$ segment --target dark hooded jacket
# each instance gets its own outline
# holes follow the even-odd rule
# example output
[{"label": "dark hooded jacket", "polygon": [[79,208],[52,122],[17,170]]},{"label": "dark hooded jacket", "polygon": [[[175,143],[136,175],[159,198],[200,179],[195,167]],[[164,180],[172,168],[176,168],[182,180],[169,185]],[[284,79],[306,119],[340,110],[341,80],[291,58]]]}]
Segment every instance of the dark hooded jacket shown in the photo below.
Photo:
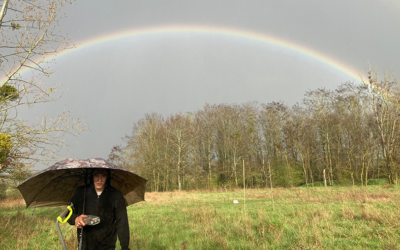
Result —
[{"label": "dark hooded jacket", "polygon": [[[100,224],[92,226],[86,225],[83,230],[83,236],[82,249],[87,250],[102,250],[115,249],[116,242],[118,237],[122,250],[129,250],[129,227],[125,200],[121,192],[113,187],[108,182],[100,196],[97,195],[93,183],[86,185],[85,209],[83,213],[84,186],[79,187],[76,191],[71,201],[73,204],[73,212],[67,223],[74,226],[76,217],[82,214],[89,215],[95,215],[100,217]],[[78,240],[82,229],[77,229]]]}]

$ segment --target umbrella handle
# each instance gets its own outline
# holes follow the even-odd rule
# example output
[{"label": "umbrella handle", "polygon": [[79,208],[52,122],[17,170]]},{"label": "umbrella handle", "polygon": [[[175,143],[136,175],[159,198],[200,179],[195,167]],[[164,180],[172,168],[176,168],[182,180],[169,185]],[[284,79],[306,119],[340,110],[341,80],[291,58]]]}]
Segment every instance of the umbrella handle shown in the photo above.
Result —
[{"label": "umbrella handle", "polygon": [[[62,212],[60,216],[57,217],[57,219],[60,223],[64,224],[71,216],[73,212],[72,209],[73,205],[71,203],[71,206],[67,206],[67,208]],[[69,212],[69,215],[63,220],[62,221],[62,217],[66,216]]]}]

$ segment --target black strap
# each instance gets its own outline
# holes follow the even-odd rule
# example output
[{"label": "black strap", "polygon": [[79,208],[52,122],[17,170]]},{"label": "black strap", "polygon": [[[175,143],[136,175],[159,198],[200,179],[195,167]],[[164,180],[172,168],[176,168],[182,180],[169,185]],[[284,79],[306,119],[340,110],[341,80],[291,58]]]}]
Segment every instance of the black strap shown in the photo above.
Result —
[{"label": "black strap", "polygon": [[[86,194],[87,178],[87,169],[85,169],[84,186],[84,193],[83,206],[83,210],[82,214],[85,214],[85,198]],[[83,236],[83,232],[84,226],[82,226],[81,229],[80,239],[79,246],[79,250],[83,249],[82,248]]]}]

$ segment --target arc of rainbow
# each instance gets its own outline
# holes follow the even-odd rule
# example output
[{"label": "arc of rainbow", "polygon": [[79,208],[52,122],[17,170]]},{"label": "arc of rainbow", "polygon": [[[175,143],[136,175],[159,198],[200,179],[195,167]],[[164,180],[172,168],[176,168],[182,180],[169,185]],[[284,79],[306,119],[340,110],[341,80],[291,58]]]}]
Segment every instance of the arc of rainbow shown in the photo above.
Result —
[{"label": "arc of rainbow", "polygon": [[[163,26],[157,26],[131,29],[100,36],[81,42],[77,49],[66,50],[56,55],[52,55],[46,58],[46,61],[54,59],[55,57],[59,57],[94,45],[130,37],[160,34],[170,34],[189,33],[210,35],[211,34],[231,37],[244,38],[250,39],[256,41],[278,46],[288,50],[297,52],[307,57],[312,58],[325,64],[332,68],[344,73],[349,76],[354,80],[364,82],[359,74],[343,63],[336,60],[321,53],[301,45],[262,33],[226,27],[211,26],[181,25],[165,25]],[[21,74],[31,69],[27,68],[19,72]]]}]

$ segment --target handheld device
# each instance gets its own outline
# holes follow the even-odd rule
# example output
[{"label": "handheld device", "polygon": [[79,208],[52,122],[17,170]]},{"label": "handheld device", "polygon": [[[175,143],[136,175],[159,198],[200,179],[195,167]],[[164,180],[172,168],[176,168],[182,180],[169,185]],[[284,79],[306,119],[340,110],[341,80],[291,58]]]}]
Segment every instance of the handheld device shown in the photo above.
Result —
[{"label": "handheld device", "polygon": [[[73,203],[71,203],[57,218],[57,219],[56,223],[60,239],[62,243],[63,247],[64,250],[67,250],[64,239],[63,238],[62,233],[59,226],[59,222],[63,224],[68,221],[68,220],[72,214]],[[96,225],[100,223],[100,217],[92,215],[88,215],[87,217],[82,218],[83,222],[88,226],[92,226]]]}]

